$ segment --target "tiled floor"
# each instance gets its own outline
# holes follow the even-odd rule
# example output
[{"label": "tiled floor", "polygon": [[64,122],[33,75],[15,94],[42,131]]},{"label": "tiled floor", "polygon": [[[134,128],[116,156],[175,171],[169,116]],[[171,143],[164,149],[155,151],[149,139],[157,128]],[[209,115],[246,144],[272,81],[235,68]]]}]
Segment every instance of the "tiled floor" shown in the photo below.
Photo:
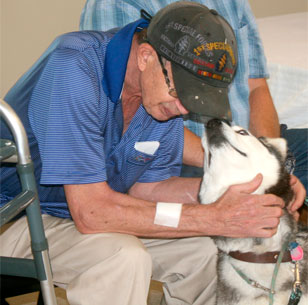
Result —
[{"label": "tiled floor", "polygon": [[[36,293],[31,293],[18,296],[10,298],[7,298],[6,301],[11,305],[36,305],[37,303],[38,296],[38,292],[34,292]],[[66,297],[65,290],[64,290],[60,288],[56,288],[56,292],[57,300],[58,305],[69,305],[69,304],[66,299]]]},{"label": "tiled floor", "polygon": [[[11,298],[6,299],[7,302],[11,305],[36,305],[36,303],[38,296],[38,292],[34,293],[31,293]],[[159,305],[162,297],[162,292],[161,285],[159,282],[153,281],[151,283],[150,291],[148,299],[148,305]],[[64,290],[60,288],[56,288],[56,292],[57,300],[58,305],[69,305],[69,303],[67,302],[65,290]]]}]

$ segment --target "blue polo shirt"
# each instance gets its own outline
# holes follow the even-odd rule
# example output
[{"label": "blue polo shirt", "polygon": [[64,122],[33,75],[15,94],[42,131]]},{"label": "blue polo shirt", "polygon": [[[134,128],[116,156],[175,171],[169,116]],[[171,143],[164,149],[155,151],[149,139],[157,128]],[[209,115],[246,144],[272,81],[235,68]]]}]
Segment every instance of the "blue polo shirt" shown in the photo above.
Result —
[{"label": "blue polo shirt", "polygon": [[[141,104],[123,136],[123,120],[121,95],[132,38],[135,31],[148,25],[145,20],[141,19],[128,25],[116,33],[112,31],[106,32],[87,31],[70,33],[60,36],[39,60],[6,95],[5,99],[15,110],[20,117],[27,132],[37,182],[42,212],[59,217],[70,217],[64,193],[63,184],[85,184],[106,181],[112,189],[124,193],[136,182],[154,182],[164,180],[180,174],[183,150],[183,123],[181,118],[176,118],[163,122],[156,121],[147,113]],[[20,185],[14,167],[5,165],[1,169],[1,204],[5,203],[20,192]],[[139,148],[138,144],[150,143],[155,143],[158,148],[150,153]],[[12,138],[4,124],[1,124],[1,138]]]}]

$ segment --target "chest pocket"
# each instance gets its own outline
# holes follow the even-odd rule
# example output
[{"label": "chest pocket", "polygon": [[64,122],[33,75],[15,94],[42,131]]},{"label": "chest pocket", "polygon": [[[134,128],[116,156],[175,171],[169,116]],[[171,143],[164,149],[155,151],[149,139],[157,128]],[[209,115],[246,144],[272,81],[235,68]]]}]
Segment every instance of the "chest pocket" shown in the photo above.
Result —
[{"label": "chest pocket", "polygon": [[151,155],[135,150],[133,155],[130,156],[127,161],[130,164],[143,167],[147,165],[149,163],[155,159],[155,155]]},{"label": "chest pocket", "polygon": [[145,172],[151,165],[153,161],[156,157],[156,154],[152,155],[148,154],[138,151],[133,148],[131,153],[129,154],[128,158],[121,163],[121,168],[113,167],[109,173],[108,182],[111,187],[115,190],[119,192],[126,193],[133,184],[138,181],[138,180]]}]

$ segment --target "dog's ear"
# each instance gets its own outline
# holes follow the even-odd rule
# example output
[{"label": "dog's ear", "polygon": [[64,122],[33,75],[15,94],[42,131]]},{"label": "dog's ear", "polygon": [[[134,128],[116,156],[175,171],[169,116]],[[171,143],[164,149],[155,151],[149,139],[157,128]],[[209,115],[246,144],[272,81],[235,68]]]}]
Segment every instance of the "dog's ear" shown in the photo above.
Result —
[{"label": "dog's ear", "polygon": [[287,155],[287,149],[288,151],[287,142],[284,138],[276,138],[260,137],[259,139],[263,144],[267,146],[271,146],[275,148],[281,155],[283,159],[285,159]]}]

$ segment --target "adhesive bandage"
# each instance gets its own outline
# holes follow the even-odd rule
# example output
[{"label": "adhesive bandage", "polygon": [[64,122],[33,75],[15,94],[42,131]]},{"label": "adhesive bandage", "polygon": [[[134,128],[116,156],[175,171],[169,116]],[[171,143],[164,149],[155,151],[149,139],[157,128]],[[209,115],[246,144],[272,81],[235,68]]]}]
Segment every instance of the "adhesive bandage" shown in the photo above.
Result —
[{"label": "adhesive bandage", "polygon": [[174,227],[174,228],[178,227],[179,222],[180,220],[182,208],[182,204],[178,203],[172,203],[158,202],[156,206],[156,212],[154,222],[154,224],[163,226]]}]

